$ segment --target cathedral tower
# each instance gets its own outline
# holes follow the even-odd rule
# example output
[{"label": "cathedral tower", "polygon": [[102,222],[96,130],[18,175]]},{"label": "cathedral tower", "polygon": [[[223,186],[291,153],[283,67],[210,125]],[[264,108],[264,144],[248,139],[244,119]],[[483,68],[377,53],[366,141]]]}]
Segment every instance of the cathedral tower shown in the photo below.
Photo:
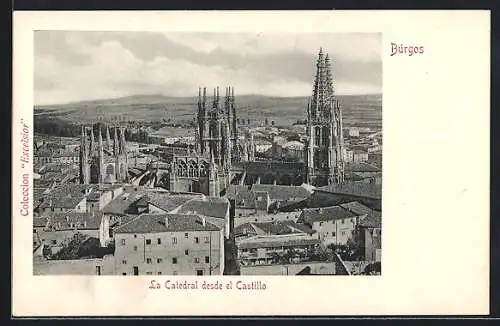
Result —
[{"label": "cathedral tower", "polygon": [[323,50],[320,49],[316,66],[316,75],[315,77],[312,96],[307,106],[307,124],[306,129],[308,141],[305,147],[307,182],[317,186],[322,186],[328,184],[339,184],[344,182],[344,150],[342,130],[342,114],[340,104],[334,93],[333,80],[330,60],[328,54],[324,55]]},{"label": "cathedral tower", "polygon": [[80,144],[80,157],[79,178],[81,184],[98,184],[105,183],[128,182],[128,161],[126,149],[125,130],[120,128],[120,138],[118,135],[118,127],[114,128],[113,151],[109,150],[110,145],[109,128],[106,126],[106,145],[103,140],[101,126],[99,126],[96,143],[94,136],[94,125],[90,127],[90,144],[87,143],[88,140],[87,127],[83,126]]}]

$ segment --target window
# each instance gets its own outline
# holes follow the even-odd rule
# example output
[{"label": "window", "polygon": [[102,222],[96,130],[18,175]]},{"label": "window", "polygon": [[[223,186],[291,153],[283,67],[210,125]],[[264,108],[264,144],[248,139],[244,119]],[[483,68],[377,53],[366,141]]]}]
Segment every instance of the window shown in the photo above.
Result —
[{"label": "window", "polygon": [[173,271],[173,275],[178,275],[178,272],[177,271]]},{"label": "window", "polygon": [[33,245],[36,246],[37,244],[37,242],[33,242]]},{"label": "window", "polygon": [[186,256],[189,255],[189,250],[185,250],[185,254]]},{"label": "window", "polygon": [[161,271],[156,274],[158,275],[162,275],[162,272]]},{"label": "window", "polygon": [[188,238],[189,234],[187,233],[185,233],[184,236],[186,239]]},{"label": "window", "polygon": [[127,261],[126,260],[122,260],[122,264],[127,264]]},{"label": "window", "polygon": [[91,207],[94,207],[94,204],[92,202]]},{"label": "window", "polygon": [[199,263],[199,258],[194,258],[194,263]]},{"label": "window", "polygon": [[175,244],[177,243],[177,238],[175,237],[172,238],[172,243]]},{"label": "window", "polygon": [[203,270],[196,270],[196,275],[198,276],[202,276],[203,274]]},{"label": "window", "polygon": [[199,238],[197,237],[195,237],[195,243],[199,244],[197,243],[199,243]]},{"label": "window", "polygon": [[319,224],[320,228],[323,224],[323,222],[320,222]]},{"label": "window", "polygon": [[127,273],[122,273],[122,275],[127,275]]},{"label": "window", "polygon": [[157,244],[161,245],[159,244],[161,244],[161,240],[159,237],[157,240]]},{"label": "window", "polygon": [[242,213],[239,213],[239,217],[243,216],[242,215]]},{"label": "window", "polygon": [[125,245],[126,243],[125,239],[121,239],[121,242],[120,240],[121,245]]},{"label": "window", "polygon": [[146,245],[150,245],[151,243],[151,239],[146,239]]},{"label": "window", "polygon": [[177,257],[173,257],[172,260],[172,264],[177,264]]},{"label": "window", "polygon": [[205,256],[205,263],[210,263],[210,257],[209,256]]},{"label": "window", "polygon": [[146,262],[147,264],[151,264],[152,263],[152,259],[150,258],[146,258]]},{"label": "window", "polygon": [[342,231],[341,235],[342,233],[343,237],[345,235],[345,231]]},{"label": "window", "polygon": [[137,236],[138,235],[134,234],[134,238],[137,238]]},{"label": "window", "polygon": [[134,246],[133,249],[135,251],[139,250],[138,249],[137,246]]},{"label": "window", "polygon": [[332,232],[332,236],[335,236],[335,232]]},{"label": "window", "polygon": [[101,275],[101,266],[96,266],[96,275]]},{"label": "window", "polygon": [[158,258],[157,261],[158,265],[159,264],[163,262],[163,259],[162,258]]},{"label": "window", "polygon": [[146,275],[152,275],[152,272],[146,272]]},{"label": "window", "polygon": [[51,240],[51,244],[55,245],[56,243],[57,245],[57,241],[55,240]]},{"label": "window", "polygon": [[204,243],[209,243],[209,237],[204,237]]},{"label": "window", "polygon": [[341,222],[343,225],[345,223],[344,219],[342,219]]},{"label": "window", "polygon": [[36,229],[33,229],[33,233],[36,233]]}]

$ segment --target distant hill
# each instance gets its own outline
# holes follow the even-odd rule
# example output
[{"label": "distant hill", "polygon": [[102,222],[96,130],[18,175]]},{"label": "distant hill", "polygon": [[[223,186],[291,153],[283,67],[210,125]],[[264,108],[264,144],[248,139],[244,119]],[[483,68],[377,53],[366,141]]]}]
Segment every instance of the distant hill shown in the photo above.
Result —
[{"label": "distant hill", "polygon": [[[120,115],[129,120],[143,121],[148,120],[191,120],[197,112],[197,97],[172,97],[161,95],[135,95],[119,98],[98,100],[52,105],[34,106],[34,116],[53,116],[63,120],[88,123],[98,120],[111,120],[116,116]],[[290,125],[295,121],[305,119],[305,110],[309,97],[275,97],[259,95],[236,95],[237,114],[239,118],[255,120],[264,120],[266,116],[270,120],[276,120],[276,124]],[[371,95],[349,95],[339,96],[342,105],[345,124],[357,123],[355,124],[381,125],[382,113],[382,94],[373,94]],[[210,93],[207,100],[212,101]]]}]

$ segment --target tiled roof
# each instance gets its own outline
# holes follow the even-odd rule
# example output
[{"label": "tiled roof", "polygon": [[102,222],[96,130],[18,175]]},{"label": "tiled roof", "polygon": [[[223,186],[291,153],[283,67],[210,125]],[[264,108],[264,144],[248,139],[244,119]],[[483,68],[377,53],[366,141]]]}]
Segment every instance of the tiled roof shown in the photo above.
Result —
[{"label": "tiled roof", "polygon": [[340,219],[351,218],[359,215],[354,214],[348,210],[343,208],[339,206],[332,206],[330,207],[317,208],[309,209],[304,209],[301,215],[298,220],[299,222],[304,221],[302,222],[310,223],[322,221],[327,221]]},{"label": "tiled roof", "polygon": [[236,207],[241,207],[251,209],[255,208],[255,195],[253,191],[249,190],[243,190],[238,192],[235,199],[235,203]]},{"label": "tiled roof", "polygon": [[229,210],[230,204],[227,198],[222,198],[211,197],[207,198],[198,198],[192,199],[182,204],[176,213],[181,214],[199,214],[205,216],[220,218],[225,218]]},{"label": "tiled roof", "polygon": [[68,183],[64,183],[52,189],[48,194],[44,195],[44,199],[42,204],[40,206],[41,208],[48,207],[58,207],[70,209],[74,208],[84,199],[85,195],[85,189],[89,186],[78,184]]},{"label": "tiled roof", "polygon": [[181,205],[195,198],[202,198],[202,195],[197,194],[193,195],[188,195],[174,194],[169,192],[157,191],[148,191],[143,199],[138,202],[138,204],[142,204],[146,201],[159,208],[167,212],[169,212],[175,209]]},{"label": "tiled roof", "polygon": [[346,165],[346,171],[357,172],[378,172],[382,171],[377,167],[371,164],[363,162],[359,163],[353,163]]},{"label": "tiled roof", "polygon": [[[202,223],[202,217],[197,215],[171,214],[144,214],[137,217],[131,221],[118,227],[113,231],[116,233],[154,233],[171,232],[194,231],[217,231],[221,229],[207,220],[204,227]],[[168,225],[165,224],[166,219],[168,219]]]},{"label": "tiled roof", "polygon": [[137,210],[135,204],[138,201],[144,196],[144,191],[140,188],[134,189],[136,188],[128,188],[126,191],[114,199],[103,208],[102,212],[109,214],[124,214],[133,213],[137,214]]},{"label": "tiled roof", "polygon": [[251,189],[253,191],[265,191],[269,193],[271,200],[288,200],[293,198],[302,199],[308,198],[312,193],[311,191],[302,186],[296,186],[276,185],[258,184],[254,184]]},{"label": "tiled roof", "polygon": [[249,235],[247,234],[255,235],[258,233],[253,223],[245,223],[240,225],[234,229],[234,234],[237,235]]},{"label": "tiled roof", "polygon": [[317,239],[281,239],[277,241],[267,241],[263,240],[262,242],[243,242],[238,244],[238,249],[242,249],[265,248],[288,247],[308,245],[315,245],[321,242]]},{"label": "tiled roof", "polygon": [[357,215],[364,215],[373,212],[380,214],[380,213],[373,210],[369,207],[362,204],[356,201],[346,203],[338,205],[348,210]]},{"label": "tiled roof", "polygon": [[48,227],[50,228],[55,227],[56,230],[74,230],[76,226],[76,228],[82,230],[94,230],[99,229],[101,223],[102,217],[102,213],[94,213],[96,214],[73,212],[59,212],[55,213],[44,214],[44,217],[48,218]]},{"label": "tiled roof", "polygon": [[322,187],[317,188],[316,191],[328,192],[333,193],[343,194],[376,199],[381,199],[382,195],[382,188],[380,184],[358,183],[347,183],[341,185],[337,184],[333,184]]},{"label": "tiled roof", "polygon": [[226,197],[232,199],[236,198],[236,195],[241,191],[245,190],[249,190],[250,186],[246,185],[229,185],[227,188],[226,193]]},{"label": "tiled roof", "polygon": [[381,222],[382,224],[381,217],[381,216],[375,213],[376,214],[370,214],[366,217],[360,220],[359,225],[360,227],[373,228],[381,228]]}]

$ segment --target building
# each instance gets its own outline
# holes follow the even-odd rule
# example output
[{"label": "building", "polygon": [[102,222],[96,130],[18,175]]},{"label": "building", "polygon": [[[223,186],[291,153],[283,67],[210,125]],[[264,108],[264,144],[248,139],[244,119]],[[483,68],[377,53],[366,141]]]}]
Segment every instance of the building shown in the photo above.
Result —
[{"label": "building", "polygon": [[334,94],[333,81],[330,61],[328,54],[324,55],[322,49],[320,49],[316,67],[316,76],[314,82],[313,94],[307,107],[307,132],[308,140],[305,147],[306,167],[307,183],[317,186],[321,186],[329,184],[340,184],[344,182],[344,143],[342,131],[342,111],[338,100]]},{"label": "building", "polygon": [[90,237],[99,239],[100,244],[104,247],[108,243],[109,237],[109,220],[101,213],[93,213],[95,214],[76,212],[59,212],[47,214],[41,217],[34,217],[33,228],[34,246],[43,245],[53,248],[53,253],[57,252],[63,245],[71,240],[77,232]]},{"label": "building", "polygon": [[300,186],[270,185],[268,184],[255,184],[251,186],[241,185],[231,185],[228,189],[226,196],[231,200],[234,210],[235,224],[240,224],[237,220],[245,217],[265,215],[269,213],[275,213],[286,207],[305,200],[312,194],[312,190],[304,185]]},{"label": "building", "polygon": [[326,207],[309,209],[304,209],[301,216],[298,218],[297,223],[302,223],[308,226],[313,230],[317,232],[319,240],[325,245],[334,244],[346,244],[348,240],[353,238],[353,233],[356,229],[359,216],[353,212],[340,206],[334,206],[330,207]]},{"label": "building", "polygon": [[357,201],[366,206],[374,210],[381,211],[382,189],[381,184],[369,183],[346,183],[341,185],[336,185],[334,184],[314,189],[313,194],[309,197],[307,207],[316,207],[314,208],[333,206],[346,203],[348,202]]},{"label": "building", "polygon": [[265,235],[257,235],[236,240],[238,262],[242,266],[267,265],[277,265],[285,263],[298,263],[309,258],[309,253],[319,246],[320,241],[304,232],[296,232],[291,229],[288,233]]},{"label": "building", "polygon": [[35,210],[37,214],[42,215],[54,212],[65,212],[72,211],[81,213],[86,212],[87,206],[86,197],[90,192],[91,189],[86,185],[75,184],[71,183],[64,183],[66,184],[61,184],[43,193],[39,199],[39,203]]},{"label": "building", "polygon": [[[232,162],[249,156],[247,146],[241,147],[238,136],[234,95],[234,88],[227,88],[223,104],[220,99],[218,86],[214,91],[214,95],[210,107],[207,103],[206,88],[203,89],[203,95],[200,87],[198,97],[197,127],[195,131],[195,151],[189,151],[188,155],[180,156],[174,155],[171,167],[169,189],[176,192],[197,192],[212,196],[220,196],[221,192],[230,184],[232,174],[231,170]],[[251,147],[252,154],[254,149]]]},{"label": "building", "polygon": [[222,228],[208,221],[205,217],[198,215],[166,214],[142,214],[131,221],[116,228],[114,232],[115,242],[115,269],[117,275],[222,275],[224,268],[224,233]]},{"label": "building", "polygon": [[[109,127],[106,127],[106,139],[104,143],[103,141],[100,124],[98,127],[98,139],[96,143],[94,136],[94,124],[90,128],[82,127],[82,132],[80,148],[80,184],[95,184],[125,182],[128,180],[128,162],[125,135],[125,128],[114,127],[114,137],[111,141]],[[88,129],[90,129],[90,143],[88,139]]]},{"label": "building", "polygon": [[365,261],[374,261],[381,262],[381,245],[382,241],[381,226],[381,215],[374,213],[369,213],[366,217],[361,220],[358,226],[357,232],[357,239],[362,249],[363,255]]}]

